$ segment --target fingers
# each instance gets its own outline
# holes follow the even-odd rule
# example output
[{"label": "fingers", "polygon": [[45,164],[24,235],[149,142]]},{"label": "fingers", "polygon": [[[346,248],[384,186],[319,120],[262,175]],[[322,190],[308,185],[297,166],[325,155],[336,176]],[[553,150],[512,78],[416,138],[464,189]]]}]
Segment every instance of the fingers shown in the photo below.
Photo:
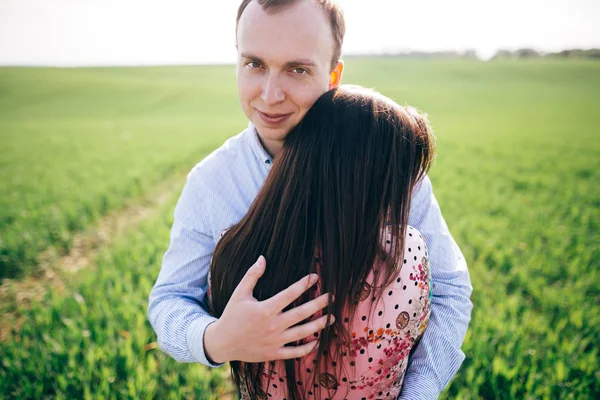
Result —
[{"label": "fingers", "polygon": [[[288,343],[295,342],[313,335],[313,334],[321,331],[327,327],[327,314],[316,319],[306,323],[289,329],[284,332],[282,336],[284,343]],[[330,326],[335,322],[335,317],[332,315],[330,315]]]},{"label": "fingers", "polygon": [[313,341],[302,345],[296,346],[282,347],[277,351],[275,359],[279,359],[281,360],[294,358],[298,358],[306,356],[312,352],[317,346],[319,343],[319,341]]},{"label": "fingers", "polygon": [[285,312],[280,315],[278,323],[281,330],[284,330],[310,317],[319,311],[328,306],[330,294],[326,293],[299,306],[293,308]]},{"label": "fingers", "polygon": [[279,312],[301,296],[308,289],[318,281],[318,274],[310,274],[291,285],[289,287],[263,302],[266,307],[277,312]]},{"label": "fingers", "polygon": [[248,270],[234,291],[231,297],[233,298],[237,296],[252,296],[255,287],[258,281],[264,273],[266,265],[266,259],[261,255],[255,263]]}]

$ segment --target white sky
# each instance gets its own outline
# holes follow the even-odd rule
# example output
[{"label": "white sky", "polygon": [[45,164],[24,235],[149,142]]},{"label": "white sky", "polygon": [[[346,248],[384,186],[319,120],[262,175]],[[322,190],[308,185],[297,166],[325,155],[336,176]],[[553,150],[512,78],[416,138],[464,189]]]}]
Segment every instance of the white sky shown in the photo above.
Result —
[{"label": "white sky", "polygon": [[[236,10],[240,0],[0,0],[0,65],[49,65],[62,66],[223,63],[235,61],[234,32]],[[555,51],[567,48],[583,48],[600,47],[600,0],[341,0],[346,12],[347,32],[343,54],[368,53],[401,50],[455,50],[474,49],[484,58],[490,57],[499,48],[512,49],[530,47],[545,51]]]}]

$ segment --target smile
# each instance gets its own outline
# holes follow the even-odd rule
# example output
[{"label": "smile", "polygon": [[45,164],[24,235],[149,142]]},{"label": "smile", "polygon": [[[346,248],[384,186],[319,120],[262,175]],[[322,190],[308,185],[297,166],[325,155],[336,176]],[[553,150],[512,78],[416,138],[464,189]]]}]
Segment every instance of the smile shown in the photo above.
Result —
[{"label": "smile", "polygon": [[262,112],[258,110],[256,110],[260,117],[262,121],[268,125],[276,125],[280,124],[286,120],[292,115],[291,113],[285,114],[270,114]]}]

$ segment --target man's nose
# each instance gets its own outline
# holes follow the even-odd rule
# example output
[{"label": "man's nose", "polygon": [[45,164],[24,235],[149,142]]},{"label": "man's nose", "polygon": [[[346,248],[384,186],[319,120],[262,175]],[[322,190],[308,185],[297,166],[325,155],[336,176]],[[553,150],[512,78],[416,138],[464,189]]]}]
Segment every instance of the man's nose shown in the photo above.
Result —
[{"label": "man's nose", "polygon": [[266,105],[271,105],[276,104],[281,102],[285,99],[285,95],[278,76],[274,73],[270,73],[266,78],[261,95],[262,99]]}]

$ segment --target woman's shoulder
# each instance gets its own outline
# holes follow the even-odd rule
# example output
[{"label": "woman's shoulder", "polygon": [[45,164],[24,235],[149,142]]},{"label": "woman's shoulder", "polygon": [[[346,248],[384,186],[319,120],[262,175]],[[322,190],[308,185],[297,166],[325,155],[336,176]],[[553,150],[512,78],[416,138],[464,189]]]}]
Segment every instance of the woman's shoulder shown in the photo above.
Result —
[{"label": "woman's shoulder", "polygon": [[407,226],[406,233],[405,232],[404,258],[403,263],[412,265],[423,264],[427,269],[429,255],[427,245],[425,239],[420,231],[411,226]]},{"label": "woman's shoulder", "polygon": [[426,247],[426,243],[425,239],[420,231],[412,226],[408,225],[405,234],[405,247],[412,245],[412,246],[416,245],[417,246],[422,245],[420,246]]},{"label": "woman's shoulder", "polygon": [[[422,233],[417,229],[411,226],[407,226],[404,235],[404,249],[397,261],[398,265],[397,275],[391,285],[391,288],[404,279],[414,279],[417,273],[421,275],[424,273],[428,275],[430,270],[429,257],[429,253],[425,239]],[[386,235],[386,247],[390,246],[391,230],[387,230]],[[399,286],[405,288],[404,283]]]},{"label": "woman's shoulder", "polygon": [[[406,253],[410,247],[412,253],[412,248],[422,249],[426,249],[426,243],[424,238],[421,232],[413,226],[407,225],[406,229],[404,233],[404,243],[405,251]],[[391,229],[386,229],[385,236],[386,243],[389,244],[391,236]]]}]

